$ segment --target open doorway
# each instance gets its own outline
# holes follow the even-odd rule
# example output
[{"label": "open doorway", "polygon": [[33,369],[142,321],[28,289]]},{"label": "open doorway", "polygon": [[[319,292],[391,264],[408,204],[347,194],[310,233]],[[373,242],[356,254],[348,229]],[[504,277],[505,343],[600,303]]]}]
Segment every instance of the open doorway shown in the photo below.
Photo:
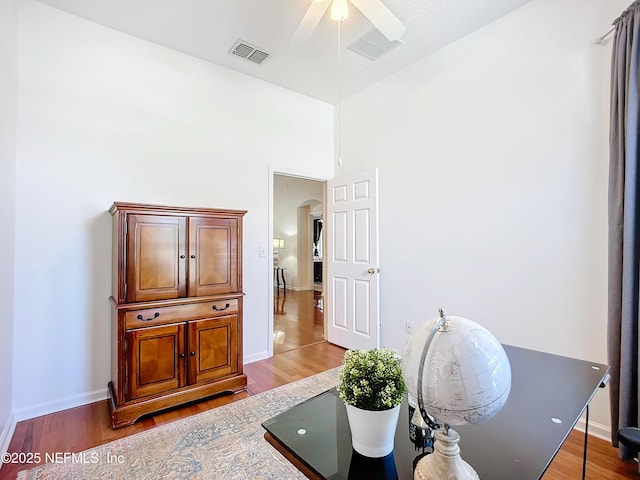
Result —
[{"label": "open doorway", "polygon": [[273,353],[277,354],[304,346],[324,341],[324,301],[322,233],[324,182],[285,175],[273,174],[273,230],[274,274]]}]

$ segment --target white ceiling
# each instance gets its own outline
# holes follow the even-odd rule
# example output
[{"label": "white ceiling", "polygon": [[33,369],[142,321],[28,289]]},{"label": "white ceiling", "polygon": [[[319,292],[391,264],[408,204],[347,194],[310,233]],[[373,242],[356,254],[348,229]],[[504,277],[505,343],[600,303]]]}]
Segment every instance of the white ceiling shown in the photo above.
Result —
[{"label": "white ceiling", "polygon": [[[133,36],[203,59],[333,104],[338,101],[338,88],[342,99],[374,83],[529,2],[528,0],[384,0],[385,5],[408,27],[400,45],[374,62],[344,48],[371,30],[372,24],[350,3],[350,16],[341,27],[341,55],[338,63],[338,29],[327,13],[308,42],[299,47],[290,47],[289,41],[312,0],[39,0],[44,3]],[[229,54],[230,49],[239,38],[271,54],[261,65]]]}]

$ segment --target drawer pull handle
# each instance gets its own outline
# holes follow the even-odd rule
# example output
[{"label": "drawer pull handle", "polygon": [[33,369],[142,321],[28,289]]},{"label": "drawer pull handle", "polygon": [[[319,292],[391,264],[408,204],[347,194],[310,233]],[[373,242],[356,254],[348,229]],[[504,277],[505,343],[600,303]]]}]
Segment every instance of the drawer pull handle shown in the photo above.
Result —
[{"label": "drawer pull handle", "polygon": [[144,321],[151,321],[159,317],[160,315],[160,313],[156,311],[153,317],[145,318],[143,318],[142,314],[138,314],[136,318],[139,320]]},{"label": "drawer pull handle", "polygon": [[228,309],[229,307],[230,309],[230,303],[226,303],[225,307],[223,308],[218,308],[218,306],[214,304],[212,307],[213,310],[218,311],[223,311]]}]

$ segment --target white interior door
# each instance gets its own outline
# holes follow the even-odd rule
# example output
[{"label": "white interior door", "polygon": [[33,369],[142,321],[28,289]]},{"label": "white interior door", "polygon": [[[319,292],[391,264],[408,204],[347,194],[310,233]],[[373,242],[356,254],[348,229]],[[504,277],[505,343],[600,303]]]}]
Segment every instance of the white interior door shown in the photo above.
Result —
[{"label": "white interior door", "polygon": [[324,223],[327,230],[325,258],[327,263],[327,331],[328,341],[352,350],[377,348],[380,344],[378,250],[378,170],[374,169],[369,171],[352,174],[331,180],[327,184],[327,217]]}]

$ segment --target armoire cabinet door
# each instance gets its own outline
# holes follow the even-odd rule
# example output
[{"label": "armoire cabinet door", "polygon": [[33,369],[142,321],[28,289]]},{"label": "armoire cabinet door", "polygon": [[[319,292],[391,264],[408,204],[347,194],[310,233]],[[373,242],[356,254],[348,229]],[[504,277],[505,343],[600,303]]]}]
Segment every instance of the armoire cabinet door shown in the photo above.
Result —
[{"label": "armoire cabinet door", "polygon": [[186,296],[186,222],[186,217],[180,217],[130,214],[128,218],[127,227],[127,302],[134,302],[177,298]]},{"label": "armoire cabinet door", "polygon": [[189,350],[188,355],[189,383],[192,384],[229,375],[238,371],[237,328],[238,319],[237,315],[228,315],[226,316],[189,322],[188,331]]},{"label": "armoire cabinet door", "polygon": [[204,296],[238,291],[238,219],[218,218],[190,217],[189,225],[189,296]]},{"label": "armoire cabinet door", "polygon": [[127,348],[126,352],[127,362],[127,396],[128,400],[164,392],[184,386],[185,382],[185,323],[164,326],[150,327],[127,331],[126,336]]}]

